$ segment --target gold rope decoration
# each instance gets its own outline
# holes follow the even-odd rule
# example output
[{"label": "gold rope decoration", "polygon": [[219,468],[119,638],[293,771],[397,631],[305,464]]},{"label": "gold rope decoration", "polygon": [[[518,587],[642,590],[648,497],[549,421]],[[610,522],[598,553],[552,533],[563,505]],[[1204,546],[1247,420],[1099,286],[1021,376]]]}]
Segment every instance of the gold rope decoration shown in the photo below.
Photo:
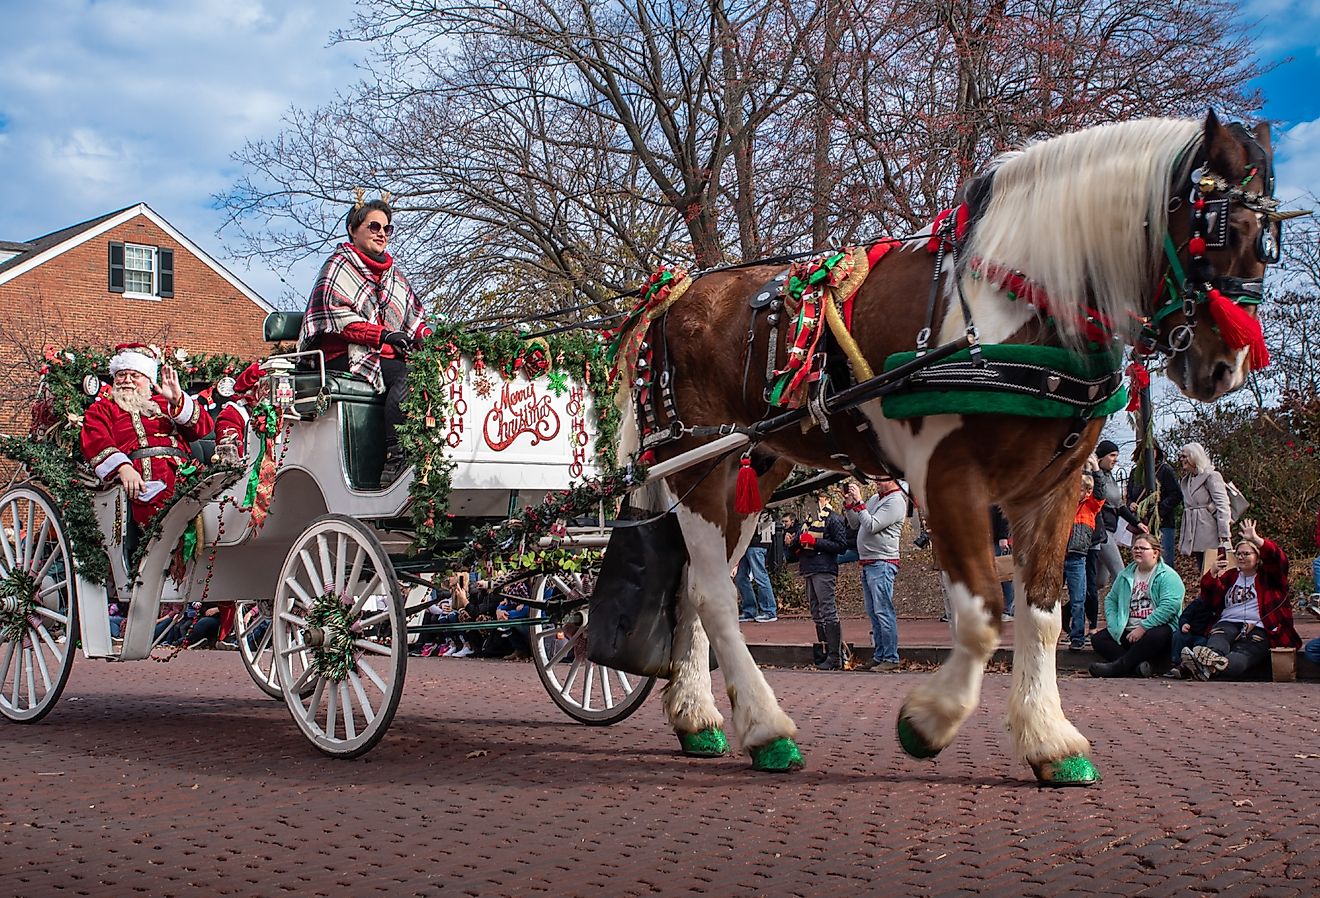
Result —
[{"label": "gold rope decoration", "polygon": [[866,250],[855,247],[848,249],[854,266],[848,277],[836,287],[826,288],[822,304],[826,320],[834,336],[847,357],[855,378],[859,382],[873,378],[874,374],[852,335],[848,331],[836,301],[838,297],[846,298],[854,294],[862,285],[869,273],[869,263]]}]

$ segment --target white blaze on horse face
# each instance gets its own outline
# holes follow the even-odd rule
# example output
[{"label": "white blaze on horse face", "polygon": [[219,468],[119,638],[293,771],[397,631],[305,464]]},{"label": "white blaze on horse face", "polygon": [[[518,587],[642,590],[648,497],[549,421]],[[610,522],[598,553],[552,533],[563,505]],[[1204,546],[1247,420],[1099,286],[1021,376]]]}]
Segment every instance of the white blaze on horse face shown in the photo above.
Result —
[{"label": "white blaze on horse face", "polygon": [[1017,756],[1033,765],[1062,758],[1090,754],[1090,744],[1063,714],[1057,682],[1056,663],[1057,642],[1060,631],[1061,613],[1058,603],[1046,612],[1025,601],[1022,578],[1015,576],[1014,585],[1020,598],[1016,604],[1013,675],[1007,722]]},{"label": "white blaze on horse face", "polygon": [[[680,600],[694,608],[718,658],[732,705],[735,736],[745,752],[781,738],[791,738],[797,733],[793,721],[781,710],[772,691],[747,648],[737,621],[738,596],[730,575],[725,536],[721,528],[680,503],[677,512],[689,554],[686,588]],[[693,721],[715,716],[708,675],[703,684],[672,682],[666,692],[666,710],[680,715],[680,720],[671,715],[670,721],[677,732],[695,732],[705,727],[691,725]],[[675,655],[676,679],[693,671],[693,664]],[[740,543],[745,546],[752,533],[746,526]]]}]

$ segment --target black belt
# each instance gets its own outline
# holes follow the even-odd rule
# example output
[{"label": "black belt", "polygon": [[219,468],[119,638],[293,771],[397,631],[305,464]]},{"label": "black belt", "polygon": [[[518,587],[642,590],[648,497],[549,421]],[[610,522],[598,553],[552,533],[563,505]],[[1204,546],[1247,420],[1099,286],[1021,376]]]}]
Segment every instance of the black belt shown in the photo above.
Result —
[{"label": "black belt", "polygon": [[172,456],[187,460],[190,455],[175,447],[148,447],[135,450],[129,453],[129,459],[136,460],[152,457]]}]

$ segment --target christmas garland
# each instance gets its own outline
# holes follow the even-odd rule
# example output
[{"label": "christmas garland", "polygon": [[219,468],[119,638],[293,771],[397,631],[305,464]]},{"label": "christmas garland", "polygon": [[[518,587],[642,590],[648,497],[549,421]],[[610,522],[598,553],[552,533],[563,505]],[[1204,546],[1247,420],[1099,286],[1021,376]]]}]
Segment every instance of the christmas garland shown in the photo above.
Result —
[{"label": "christmas garland", "polygon": [[25,466],[34,479],[42,483],[56,506],[62,520],[66,536],[80,576],[94,583],[108,585],[110,570],[103,543],[103,536],[92,506],[92,491],[83,484],[73,457],[68,450],[55,443],[43,443],[29,438],[6,436],[0,438],[0,453]]},{"label": "christmas garland", "polygon": [[562,522],[595,511],[601,502],[618,499],[646,481],[646,468],[639,466],[629,466],[586,481],[573,488],[549,494],[539,506],[525,506],[522,511],[500,524],[486,528],[470,538],[460,553],[456,566],[460,571],[469,569],[480,560],[499,559],[511,567],[518,566],[516,559],[523,555],[527,544],[534,545],[542,536],[553,535]]},{"label": "christmas garland", "polygon": [[[448,369],[462,356],[473,360],[474,389],[479,393],[487,366],[501,372],[507,378],[546,379],[548,390],[560,396],[568,387],[569,376],[583,382],[592,397],[596,419],[595,460],[607,473],[616,469],[618,435],[621,419],[610,389],[608,367],[602,358],[602,347],[594,334],[572,332],[529,340],[514,331],[471,331],[451,323],[439,322],[423,347],[411,354],[409,362],[409,393],[403,404],[404,421],[397,428],[400,443],[416,471],[410,489],[415,551],[433,550],[450,532],[447,510],[454,462],[445,457],[444,423],[451,412]],[[487,557],[484,549],[471,549],[466,557]],[[480,539],[482,547],[492,546],[490,539]]]}]

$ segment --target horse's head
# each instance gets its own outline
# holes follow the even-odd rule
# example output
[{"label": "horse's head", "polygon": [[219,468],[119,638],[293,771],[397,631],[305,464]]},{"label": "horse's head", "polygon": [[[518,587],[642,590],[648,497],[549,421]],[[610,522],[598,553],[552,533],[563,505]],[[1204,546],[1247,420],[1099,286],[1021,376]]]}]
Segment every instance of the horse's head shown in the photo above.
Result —
[{"label": "horse's head", "polygon": [[1186,395],[1208,402],[1241,387],[1251,370],[1269,364],[1255,309],[1263,297],[1262,286],[1266,266],[1279,260],[1282,219],[1293,215],[1279,212],[1273,193],[1272,152],[1268,125],[1260,124],[1251,132],[1238,123],[1224,125],[1210,112],[1197,142],[1188,150],[1174,177],[1164,249],[1165,272],[1152,315],[1156,345],[1171,356],[1167,374]]}]

